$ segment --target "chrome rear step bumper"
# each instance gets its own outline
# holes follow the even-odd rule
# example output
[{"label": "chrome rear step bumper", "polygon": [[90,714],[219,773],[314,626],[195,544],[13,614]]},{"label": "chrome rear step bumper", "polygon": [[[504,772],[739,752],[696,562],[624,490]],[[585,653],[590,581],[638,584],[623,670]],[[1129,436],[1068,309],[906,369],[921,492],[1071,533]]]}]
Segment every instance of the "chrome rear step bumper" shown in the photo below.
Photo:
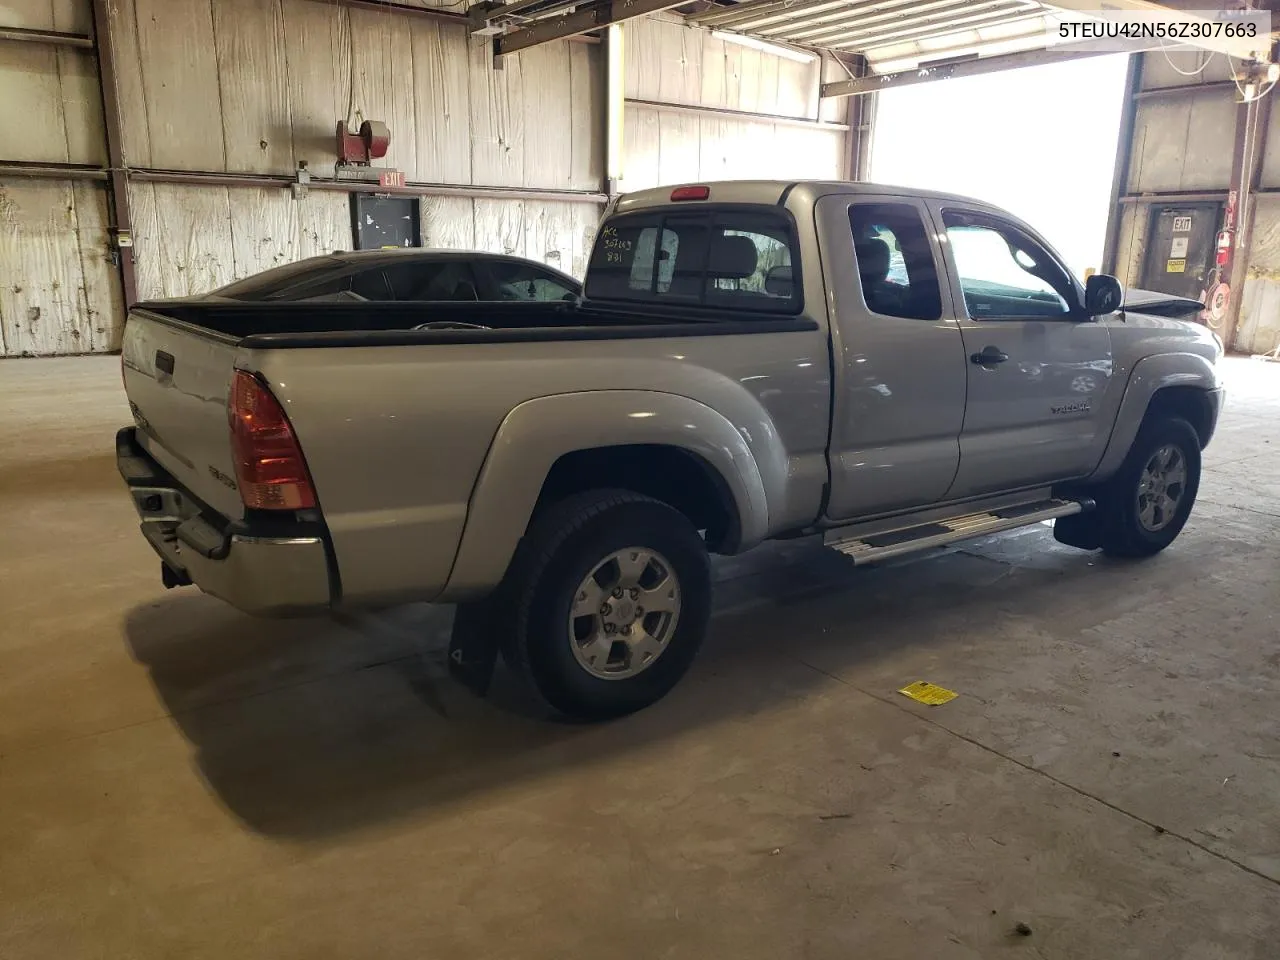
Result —
[{"label": "chrome rear step bumper", "polygon": [[133,427],[119,431],[116,443],[118,469],[128,488],[140,521],[142,534],[162,560],[162,581],[167,588],[191,584],[247,613],[262,616],[294,616],[327,612],[334,600],[336,576],[332,573],[328,546],[321,532],[303,527],[294,530],[262,529],[260,525],[222,518],[197,501],[138,445]]}]

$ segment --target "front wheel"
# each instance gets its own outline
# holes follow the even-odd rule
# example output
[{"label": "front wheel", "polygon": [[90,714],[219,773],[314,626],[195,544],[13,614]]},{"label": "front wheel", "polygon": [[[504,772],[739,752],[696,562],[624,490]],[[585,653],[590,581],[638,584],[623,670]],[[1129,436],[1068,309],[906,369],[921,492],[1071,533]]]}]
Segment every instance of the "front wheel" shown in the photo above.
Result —
[{"label": "front wheel", "polygon": [[1198,436],[1189,423],[1176,417],[1149,421],[1141,429],[1121,469],[1098,498],[1101,544],[1104,553],[1119,557],[1147,557],[1163,551],[1179,536],[1189,517],[1197,496],[1201,472],[1201,450]]},{"label": "front wheel", "polygon": [[709,559],[703,541],[687,518],[666,504],[626,491],[592,491],[566,499],[536,518],[519,548],[507,581],[515,623],[503,652],[510,665],[530,678],[543,698],[559,712],[580,719],[605,719],[633,712],[660,700],[686,673],[707,631],[711,604]]}]

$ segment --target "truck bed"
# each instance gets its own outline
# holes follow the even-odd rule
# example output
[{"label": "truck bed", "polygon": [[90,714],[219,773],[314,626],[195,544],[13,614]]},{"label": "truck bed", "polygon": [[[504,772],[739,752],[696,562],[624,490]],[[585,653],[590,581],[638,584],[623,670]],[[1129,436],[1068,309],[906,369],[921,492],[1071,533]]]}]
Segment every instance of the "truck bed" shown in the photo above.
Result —
[{"label": "truck bed", "polygon": [[[253,304],[211,300],[174,300],[139,303],[133,310],[136,314],[223,342],[251,349],[281,349],[306,347],[447,344],[567,340],[638,339],[675,336],[707,336],[816,330],[813,320],[791,317],[766,317],[741,320],[719,311],[647,310],[634,304],[619,307],[558,302],[502,303],[378,303],[324,302]],[[412,329],[427,322],[477,324],[477,328]]]}]

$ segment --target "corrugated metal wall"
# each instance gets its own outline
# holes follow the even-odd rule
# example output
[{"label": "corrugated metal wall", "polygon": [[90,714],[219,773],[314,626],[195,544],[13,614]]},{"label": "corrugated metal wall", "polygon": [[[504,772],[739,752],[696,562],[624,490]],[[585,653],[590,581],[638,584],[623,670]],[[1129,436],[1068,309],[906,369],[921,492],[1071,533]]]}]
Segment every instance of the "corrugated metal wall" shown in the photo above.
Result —
[{"label": "corrugated metal wall", "polygon": [[[117,348],[122,302],[116,271],[107,253],[106,196],[98,183],[7,179],[0,175],[0,356],[92,352]],[[0,158],[7,160],[101,165],[106,160],[96,61],[91,51],[32,43],[0,43]],[[6,0],[0,7],[0,25],[81,34],[91,31],[89,5],[83,0]]]},{"label": "corrugated metal wall", "polygon": [[[1139,99],[1135,114],[1128,179],[1121,192],[1133,198],[1146,193],[1151,197],[1125,204],[1121,216],[1116,271],[1124,282],[1137,285],[1142,271],[1153,204],[1176,202],[1159,196],[1173,192],[1212,194],[1225,200],[1231,181],[1237,113],[1237,90],[1230,84],[1231,69],[1225,58],[1218,55],[1207,62],[1196,52],[1166,55],[1158,52],[1143,55],[1140,91],[1198,85],[1205,88]],[[1244,288],[1232,294],[1240,299],[1240,320],[1231,343],[1234,349],[1251,353],[1268,352],[1280,344],[1280,196],[1261,195],[1256,200],[1253,235]],[[1260,185],[1262,190],[1280,191],[1280,111],[1275,111],[1268,131]]]},{"label": "corrugated metal wall", "polygon": [[[142,105],[126,114],[124,150],[131,167],[290,175],[303,160],[316,177],[334,175],[334,122],[344,117],[354,130],[365,118],[385,121],[392,131],[392,144],[383,164],[401,170],[411,182],[585,190],[601,189],[599,124],[574,122],[579,111],[595,121],[602,82],[599,48],[559,42],[514,55],[496,72],[484,42],[471,42],[463,26],[303,0],[120,0],[115,9],[121,102]],[[134,183],[132,188],[141,297],[196,292],[287,260],[351,246],[348,198],[314,191],[298,201],[286,190]],[[518,253],[581,274],[599,210],[593,203],[453,198],[423,199],[424,244]]]},{"label": "corrugated metal wall", "polygon": [[[843,175],[847,132],[840,124],[848,101],[834,101],[820,108],[821,62],[797,62],[719,39],[707,31],[670,16],[649,18],[626,25],[626,97],[624,191],[700,179],[838,178]],[[657,103],[712,110],[687,110],[649,105]],[[760,118],[715,111],[768,115]],[[779,116],[809,123],[788,122]]]},{"label": "corrugated metal wall", "polygon": [[[1200,54],[1176,54],[1167,59],[1159,53],[1143,58],[1140,91],[1194,84],[1208,85],[1204,91],[1188,91],[1170,99],[1154,98],[1139,101],[1136,107],[1128,179],[1121,192],[1127,195],[1174,191],[1222,191],[1224,195],[1230,182],[1236,111],[1231,95],[1215,85],[1230,79],[1225,58],[1215,57],[1197,76],[1187,76],[1177,71],[1191,72],[1201,61]],[[1150,203],[1129,203],[1124,208],[1117,254],[1117,269],[1123,281],[1136,284],[1141,272],[1150,217]]]},{"label": "corrugated metal wall", "polygon": [[[304,160],[315,177],[334,176],[334,124],[382,119],[393,132],[386,163],[418,183],[599,192],[603,183],[603,49],[590,43],[555,42],[511,56],[495,71],[487,42],[469,39],[464,25],[310,0],[115,0],[110,4],[125,164],[132,169],[289,177]],[[819,63],[799,63],[730,44],[672,17],[626,24],[627,96],[624,190],[697,178],[841,176],[846,136],[837,104],[819,118]],[[40,355],[117,350],[124,314],[118,274],[108,243],[106,192],[102,180],[9,179],[0,179],[0,355]],[[196,294],[278,263],[352,246],[349,200],[344,192],[313,189],[298,197],[288,188],[133,181],[129,185],[138,293],[141,299]],[[0,41],[0,162],[106,165],[101,97],[94,50]],[[426,196],[420,201],[424,245],[498,251],[530,257],[582,275],[599,214],[599,204],[577,200]],[[3,0],[0,26],[92,34],[90,0]],[[651,103],[739,110],[744,116],[684,111]]]},{"label": "corrugated metal wall", "polygon": [[31,180],[0,180],[0,356],[68,354],[117,350],[124,306],[117,272],[108,255],[106,194],[97,183]]}]

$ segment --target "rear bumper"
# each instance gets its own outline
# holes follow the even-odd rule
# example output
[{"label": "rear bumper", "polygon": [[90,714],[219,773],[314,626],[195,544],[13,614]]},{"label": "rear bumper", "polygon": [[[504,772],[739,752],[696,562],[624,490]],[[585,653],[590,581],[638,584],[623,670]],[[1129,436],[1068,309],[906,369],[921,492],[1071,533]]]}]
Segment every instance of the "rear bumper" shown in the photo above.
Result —
[{"label": "rear bumper", "polygon": [[166,585],[189,583],[247,613],[262,616],[293,616],[328,611],[336,594],[331,557],[321,525],[298,523],[286,527],[230,521],[209,511],[184,489],[137,444],[135,427],[119,430],[116,442],[118,468],[128,487],[141,521],[141,531],[169,571],[165,578]]}]

